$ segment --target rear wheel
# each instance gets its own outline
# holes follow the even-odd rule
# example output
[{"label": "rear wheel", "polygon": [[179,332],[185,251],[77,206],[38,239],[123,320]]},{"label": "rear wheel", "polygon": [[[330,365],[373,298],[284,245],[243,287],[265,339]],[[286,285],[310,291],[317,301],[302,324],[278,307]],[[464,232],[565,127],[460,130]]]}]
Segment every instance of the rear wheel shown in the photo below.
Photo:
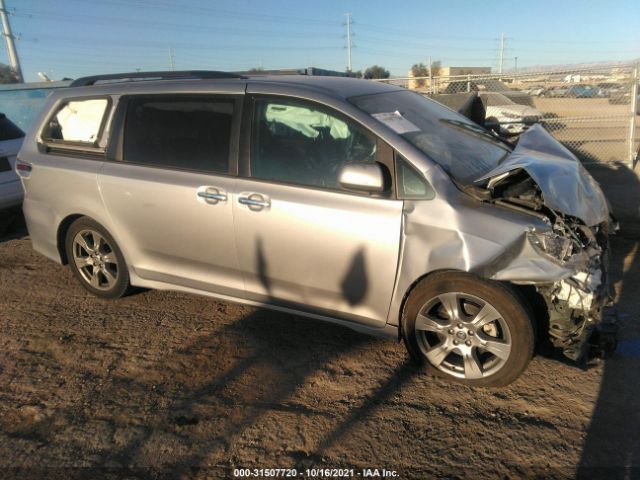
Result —
[{"label": "rear wheel", "polygon": [[449,272],[440,272],[431,275],[420,282],[411,292],[405,306],[402,321],[402,336],[408,350],[414,360],[425,365],[433,373],[465,384],[491,387],[507,385],[515,380],[526,368],[534,352],[534,330],[528,310],[517,294],[498,282],[488,281],[467,273]]},{"label": "rear wheel", "polygon": [[83,287],[95,295],[104,298],[117,298],[126,294],[130,288],[128,271],[122,253],[111,235],[100,225],[86,216],[77,220],[72,224],[67,232],[65,244],[66,254],[71,270],[79,280]]}]

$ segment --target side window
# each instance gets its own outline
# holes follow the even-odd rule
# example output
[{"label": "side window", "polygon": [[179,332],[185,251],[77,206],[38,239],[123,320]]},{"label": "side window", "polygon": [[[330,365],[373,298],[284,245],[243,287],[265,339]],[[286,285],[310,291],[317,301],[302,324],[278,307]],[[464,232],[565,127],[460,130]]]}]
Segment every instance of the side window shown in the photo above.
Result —
[{"label": "side window", "polygon": [[127,105],[124,133],[123,161],[161,167],[168,167],[208,172],[228,173],[229,161],[231,130],[234,107],[234,101],[230,99],[222,99],[209,96],[162,96],[131,97]]},{"label": "side window", "polygon": [[98,141],[102,124],[108,104],[108,99],[90,99],[86,100],[76,100],[70,101],[63,105],[49,122],[43,132],[43,140],[59,143],[81,143],[94,144]]},{"label": "side window", "polygon": [[357,162],[374,162],[376,157],[376,142],[374,137],[349,120],[322,108],[302,102],[293,102],[277,99],[256,99],[252,135],[251,168],[252,177],[302,185],[339,189],[338,178],[340,168],[346,163]]},{"label": "side window", "polygon": [[403,199],[431,199],[436,195],[431,186],[424,177],[417,172],[407,161],[398,155],[396,155],[396,175],[398,198]]}]

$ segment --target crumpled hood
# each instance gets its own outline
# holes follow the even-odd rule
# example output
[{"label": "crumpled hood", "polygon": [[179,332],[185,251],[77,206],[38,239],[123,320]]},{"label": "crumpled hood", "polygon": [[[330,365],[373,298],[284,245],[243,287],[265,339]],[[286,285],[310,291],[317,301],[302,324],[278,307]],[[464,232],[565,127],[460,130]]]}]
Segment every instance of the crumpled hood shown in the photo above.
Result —
[{"label": "crumpled hood", "polygon": [[597,183],[574,155],[554,138],[541,126],[536,124],[522,134],[515,149],[494,169],[476,181],[480,182],[514,170],[523,169],[531,176],[542,192],[544,203],[550,209],[579,218],[589,226],[593,226],[609,220],[609,211],[606,198]]}]

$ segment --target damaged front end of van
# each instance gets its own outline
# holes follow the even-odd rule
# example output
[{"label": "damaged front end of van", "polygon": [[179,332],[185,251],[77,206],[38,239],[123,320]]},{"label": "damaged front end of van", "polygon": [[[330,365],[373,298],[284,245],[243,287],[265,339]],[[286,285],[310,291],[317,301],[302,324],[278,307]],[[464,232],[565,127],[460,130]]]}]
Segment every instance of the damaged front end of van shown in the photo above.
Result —
[{"label": "damaged front end of van", "polygon": [[405,202],[400,288],[410,288],[408,280],[418,278],[426,260],[426,271],[453,270],[467,271],[484,278],[521,286],[528,291],[535,288],[537,303],[544,303],[548,316],[548,339],[570,359],[581,364],[593,356],[604,357],[616,348],[616,317],[610,292],[608,265],[609,249],[608,236],[618,228],[600,188],[576,157],[540,126],[533,126],[520,136],[517,146],[491,171],[468,183],[455,182],[457,188],[465,193],[456,204],[439,202],[437,198],[429,202]]},{"label": "damaged front end of van", "polygon": [[539,229],[531,226],[525,234],[526,242],[525,249],[530,249],[547,263],[537,262],[535,268],[544,270],[556,277],[554,281],[534,279],[541,273],[531,272],[534,280],[526,281],[526,272],[518,272],[520,255],[514,255],[512,260],[493,273],[490,278],[532,284],[546,303],[549,319],[549,337],[553,345],[562,349],[565,356],[580,363],[592,355],[604,356],[616,349],[616,317],[612,302],[609,279],[609,248],[608,235],[618,228],[606,200],[599,186],[574,155],[558,142],[540,126],[534,126],[521,136],[515,149],[494,169],[475,182],[490,203],[537,214],[547,228]]}]

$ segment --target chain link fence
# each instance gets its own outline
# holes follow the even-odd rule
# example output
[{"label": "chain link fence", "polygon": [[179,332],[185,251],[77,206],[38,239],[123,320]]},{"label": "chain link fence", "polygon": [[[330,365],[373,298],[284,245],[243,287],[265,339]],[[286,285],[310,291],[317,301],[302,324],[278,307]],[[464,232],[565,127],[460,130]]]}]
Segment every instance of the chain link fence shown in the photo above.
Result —
[{"label": "chain link fence", "polygon": [[638,64],[624,64],[598,68],[557,70],[545,72],[530,72],[514,74],[469,75],[397,78],[380,80],[419,92],[455,109],[456,98],[468,98],[468,92],[477,92],[486,110],[486,117],[499,125],[500,132],[505,135],[518,135],[532,122],[539,122],[560,141],[585,163],[597,163],[621,161],[633,166],[637,159],[640,134],[637,116],[640,111],[640,99],[638,95]]}]

